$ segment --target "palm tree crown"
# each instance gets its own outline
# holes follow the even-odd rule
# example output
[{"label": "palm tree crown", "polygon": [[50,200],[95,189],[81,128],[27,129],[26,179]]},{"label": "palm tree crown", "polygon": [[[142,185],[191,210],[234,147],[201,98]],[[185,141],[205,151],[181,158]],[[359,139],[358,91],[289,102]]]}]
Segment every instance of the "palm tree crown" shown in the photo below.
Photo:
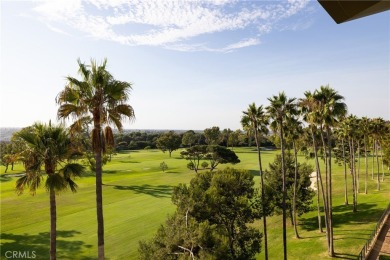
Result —
[{"label": "palm tree crown", "polygon": [[41,184],[43,172],[47,174],[45,186],[50,196],[50,260],[56,260],[56,224],[57,220],[56,213],[56,194],[69,188],[75,193],[77,186],[73,179],[80,176],[84,171],[84,166],[77,163],[72,162],[72,159],[76,159],[79,154],[76,148],[72,143],[68,133],[64,128],[60,126],[46,125],[37,123],[31,127],[21,130],[17,135],[24,143],[25,147],[23,160],[26,170],[26,174],[17,180],[16,185],[17,192],[21,194],[26,187],[30,187],[30,191],[33,195]]},{"label": "palm tree crown", "polygon": [[84,123],[90,123],[93,119],[94,123],[102,124],[114,124],[120,131],[123,128],[122,121],[125,118],[133,119],[135,117],[133,108],[125,102],[128,101],[130,92],[132,88],[131,83],[115,80],[111,74],[106,69],[107,60],[104,60],[103,64],[98,66],[95,61],[91,60],[91,66],[86,65],[78,59],[79,73],[82,78],[81,81],[71,77],[67,77],[68,83],[63,91],[60,92],[57,97],[57,103],[61,105],[58,110],[58,118],[63,119],[71,117],[76,120],[72,126],[72,129],[80,129]]}]

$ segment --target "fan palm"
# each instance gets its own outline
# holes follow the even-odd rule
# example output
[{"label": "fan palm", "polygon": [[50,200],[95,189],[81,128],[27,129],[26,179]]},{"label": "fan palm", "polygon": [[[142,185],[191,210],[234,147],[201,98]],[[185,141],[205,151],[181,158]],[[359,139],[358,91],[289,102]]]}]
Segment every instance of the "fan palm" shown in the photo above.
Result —
[{"label": "fan palm", "polygon": [[296,238],[300,238],[298,233],[297,226],[297,211],[296,207],[297,195],[297,191],[298,179],[297,181],[298,173],[297,148],[297,143],[299,139],[303,134],[303,130],[302,125],[298,118],[293,116],[288,118],[286,136],[287,142],[292,143],[292,145],[294,152],[294,165],[295,163],[294,172],[295,170],[294,175],[293,198],[292,207],[293,211],[292,218],[294,228],[295,236]]},{"label": "fan palm", "polygon": [[102,155],[106,150],[106,146],[111,147],[114,145],[112,130],[110,125],[114,125],[121,131],[123,127],[122,122],[125,118],[134,119],[134,111],[132,107],[126,103],[129,98],[129,94],[132,88],[130,83],[116,80],[106,69],[107,59],[101,65],[97,65],[95,61],[91,60],[91,65],[87,65],[78,60],[79,72],[81,80],[71,77],[67,77],[67,84],[64,90],[59,93],[57,97],[57,102],[60,106],[57,114],[60,119],[72,118],[76,120],[71,126],[72,130],[76,131],[81,129],[83,125],[93,123],[91,142],[96,164],[96,195],[97,213],[98,235],[98,257],[100,260],[104,259],[104,230],[102,192]]},{"label": "fan palm", "polygon": [[243,115],[241,121],[242,126],[245,128],[250,128],[254,132],[258,157],[259,171],[261,179],[261,189],[263,217],[264,244],[265,259],[268,259],[267,229],[266,218],[267,212],[265,209],[266,205],[265,201],[264,184],[264,176],[262,168],[261,151],[260,147],[261,141],[261,135],[269,133],[267,127],[268,123],[268,119],[265,114],[264,110],[262,106],[257,107],[255,103],[251,103],[248,108],[247,111],[243,111]]},{"label": "fan palm", "polygon": [[364,117],[361,119],[360,128],[361,132],[363,136],[364,147],[365,159],[365,193],[366,195],[368,191],[367,187],[368,173],[368,158],[367,149],[368,137],[370,130],[370,119],[366,117]]},{"label": "fan palm", "polygon": [[352,179],[353,201],[353,212],[357,212],[357,195],[358,191],[357,186],[356,163],[355,154],[355,144],[359,138],[358,129],[359,122],[357,117],[353,115],[349,115],[345,120],[345,127],[347,132],[350,158],[349,160]]},{"label": "fan palm", "polygon": [[79,154],[72,144],[67,131],[62,126],[54,126],[50,123],[47,125],[37,123],[31,128],[20,131],[17,135],[20,139],[24,141],[25,149],[23,156],[23,161],[27,173],[16,181],[16,190],[19,195],[28,187],[31,193],[35,194],[37,189],[42,183],[42,177],[46,174],[46,180],[44,185],[50,196],[50,260],[56,259],[56,193],[63,191],[69,188],[72,192],[76,192],[77,185],[74,181],[74,177],[79,177],[84,171],[84,166],[77,163],[72,163],[71,159]]},{"label": "fan palm", "polygon": [[319,107],[318,103],[314,97],[313,93],[309,91],[304,92],[305,98],[301,98],[299,101],[299,106],[301,110],[301,114],[303,115],[303,120],[309,124],[308,127],[311,136],[313,147],[315,159],[316,173],[316,181],[318,189],[317,192],[317,203],[318,219],[319,231],[323,233],[322,226],[320,210],[320,189],[321,191],[323,200],[324,208],[325,225],[327,226],[327,205],[326,198],[324,190],[321,172],[319,164],[317,139],[316,137],[318,130],[319,118],[319,111],[318,107]]},{"label": "fan palm", "polygon": [[382,182],[384,178],[383,161],[383,150],[381,142],[381,140],[387,131],[385,121],[381,118],[375,118],[372,120],[371,127],[371,133],[373,140],[375,149],[375,153],[377,168],[377,189],[380,190],[380,178],[379,161],[379,157],[378,153],[379,147],[381,148],[382,160]]},{"label": "fan palm", "polygon": [[282,207],[283,229],[283,241],[284,255],[284,259],[287,259],[287,247],[286,224],[286,183],[285,160],[284,162],[285,154],[284,129],[289,118],[297,113],[295,102],[295,98],[288,98],[283,91],[276,96],[268,98],[270,105],[266,107],[268,114],[272,120],[271,124],[271,128],[279,134],[281,151],[282,169],[282,194],[283,192],[282,201]]},{"label": "fan palm", "polygon": [[334,257],[333,232],[332,203],[332,174],[331,165],[332,145],[331,134],[332,128],[336,126],[339,119],[344,117],[347,113],[347,106],[343,101],[344,97],[335,90],[331,88],[327,85],[328,86],[321,86],[319,90],[315,90],[314,97],[318,104],[318,110],[320,118],[320,128],[325,130],[327,141],[327,145],[323,135],[323,131],[321,131],[324,150],[325,159],[326,163],[325,167],[326,179],[326,194],[327,198],[329,215],[328,218],[328,226],[329,230],[328,243],[328,252],[329,256]]},{"label": "fan palm", "polygon": [[[344,205],[348,205],[349,204],[348,199],[348,195],[347,176],[347,160],[345,147],[346,145],[346,141],[349,135],[349,125],[347,120],[343,119],[340,123],[335,133],[339,141],[341,141],[342,156],[344,169]],[[349,148],[349,143],[348,146]]]}]

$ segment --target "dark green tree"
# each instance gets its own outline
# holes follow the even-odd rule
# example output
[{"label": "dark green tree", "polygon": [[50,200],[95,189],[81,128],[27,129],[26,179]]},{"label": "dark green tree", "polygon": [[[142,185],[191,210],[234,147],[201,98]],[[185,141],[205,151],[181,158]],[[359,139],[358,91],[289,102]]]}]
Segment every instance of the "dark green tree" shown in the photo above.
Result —
[{"label": "dark green tree", "polygon": [[197,139],[198,138],[196,134],[193,130],[189,130],[183,134],[182,140],[182,144],[190,147],[196,143]]},{"label": "dark green tree", "polygon": [[220,128],[216,126],[214,126],[210,128],[206,128],[204,131],[205,141],[208,145],[218,145],[221,141],[222,138]]},{"label": "dark green tree", "polygon": [[211,145],[206,147],[208,148],[206,149],[207,153],[204,158],[204,159],[209,160],[210,164],[210,171],[212,171],[220,164],[225,164],[229,163],[234,164],[240,163],[240,161],[238,157],[235,153],[235,152],[225,147],[216,145]]},{"label": "dark green tree", "polygon": [[182,141],[180,136],[173,131],[169,131],[169,132],[164,133],[158,138],[156,142],[157,144],[157,148],[158,148],[164,152],[167,151],[169,152],[169,157],[171,157],[172,152],[180,147]]},{"label": "dark green tree", "polygon": [[192,169],[196,172],[198,172],[200,163],[200,161],[204,159],[207,154],[207,146],[205,145],[196,145],[181,151],[181,157],[189,161],[189,165],[190,164]]},{"label": "dark green tree", "polygon": [[164,162],[163,162],[161,163],[160,164],[160,169],[164,172],[168,169],[168,165]]},{"label": "dark green tree", "polygon": [[234,151],[222,146],[214,145],[197,145],[189,148],[181,152],[181,157],[185,159],[190,161],[191,168],[197,172],[198,172],[201,159],[202,160],[208,160],[210,164],[210,171],[212,171],[220,164],[225,164],[229,163],[234,164],[239,163],[240,161]]},{"label": "dark green tree", "polygon": [[172,199],[177,208],[174,216],[168,218],[166,224],[159,229],[155,237],[150,242],[141,242],[139,250],[142,259],[246,259],[254,259],[256,253],[260,252],[261,242],[261,233],[248,225],[259,217],[260,205],[254,186],[253,176],[248,172],[229,168],[213,173],[209,172],[199,173],[191,181],[189,186],[182,184],[174,188]]},{"label": "dark green tree", "polygon": [[[285,156],[286,184],[287,193],[286,204],[288,215],[293,222],[294,204],[293,206],[294,198],[295,174],[297,179],[296,188],[296,211],[299,216],[306,212],[312,211],[312,200],[316,193],[310,188],[311,182],[310,175],[314,170],[312,166],[305,163],[298,163],[296,166],[294,155],[288,152]],[[279,213],[283,210],[283,195],[279,192],[282,188],[282,173],[281,175],[282,163],[281,156],[277,155],[274,161],[269,164],[269,170],[265,170],[266,182],[266,193],[267,200],[274,212]]]}]

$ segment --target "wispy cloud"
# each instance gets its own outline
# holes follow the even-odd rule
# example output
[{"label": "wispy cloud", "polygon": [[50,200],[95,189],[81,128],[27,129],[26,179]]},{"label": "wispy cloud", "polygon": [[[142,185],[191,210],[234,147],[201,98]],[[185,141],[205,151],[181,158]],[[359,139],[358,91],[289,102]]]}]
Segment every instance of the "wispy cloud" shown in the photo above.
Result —
[{"label": "wispy cloud", "polygon": [[[132,46],[156,46],[183,51],[213,51],[228,52],[242,48],[260,44],[260,36],[273,31],[283,21],[301,12],[308,5],[308,0],[263,1],[196,0],[188,1],[178,0],[174,1],[162,0],[135,0],[131,1],[119,0],[50,0],[43,2],[37,2],[33,12],[54,31],[61,33],[69,33],[73,29],[93,38],[108,40]],[[206,36],[224,34],[223,40],[218,41],[218,46]],[[225,36],[230,33],[232,37]]]}]

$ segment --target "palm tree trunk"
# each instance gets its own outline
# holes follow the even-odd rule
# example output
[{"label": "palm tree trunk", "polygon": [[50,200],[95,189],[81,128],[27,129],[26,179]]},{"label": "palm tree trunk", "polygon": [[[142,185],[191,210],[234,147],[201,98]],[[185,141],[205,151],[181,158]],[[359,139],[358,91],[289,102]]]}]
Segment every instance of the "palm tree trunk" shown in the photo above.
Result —
[{"label": "palm tree trunk", "polygon": [[357,144],[358,160],[357,175],[357,180],[356,178],[357,183],[356,187],[357,189],[357,193],[359,193],[360,187],[360,142],[361,141],[357,140]]},{"label": "palm tree trunk", "polygon": [[297,151],[295,143],[295,141],[293,141],[294,157],[295,170],[294,175],[294,180],[293,199],[293,223],[294,227],[295,237],[299,239],[300,238],[298,233],[297,226],[297,215],[296,204],[297,186],[298,165],[297,158]]},{"label": "palm tree trunk", "polygon": [[356,212],[356,174],[355,165],[354,148],[354,142],[353,138],[350,138],[350,164],[352,179],[353,198],[353,212]]},{"label": "palm tree trunk", "polygon": [[56,260],[56,197],[54,189],[51,188],[50,191],[50,260]]},{"label": "palm tree trunk", "polygon": [[381,154],[381,158],[382,172],[382,183],[384,180],[385,173],[384,168],[383,153],[383,149],[381,144],[380,142]]},{"label": "palm tree trunk", "polygon": [[287,260],[287,244],[286,225],[286,183],[285,162],[285,158],[284,160],[285,155],[284,146],[283,127],[283,123],[281,120],[280,125],[280,137],[281,147],[282,173],[282,209],[283,239],[284,259],[285,260]]},{"label": "palm tree trunk", "polygon": [[348,191],[347,186],[347,169],[346,160],[345,151],[344,142],[344,138],[342,138],[343,157],[344,161],[344,198],[345,202],[344,200],[344,205],[348,205],[348,194],[347,189]]},{"label": "palm tree trunk", "polygon": [[102,162],[103,146],[103,142],[102,131],[100,121],[100,117],[102,109],[100,106],[94,114],[94,129],[96,133],[98,140],[92,140],[93,143],[95,143],[96,147],[94,151],[96,163],[96,199],[97,221],[97,225],[98,247],[98,260],[104,260],[105,256],[104,249],[104,224],[103,207],[102,184]]},{"label": "palm tree trunk", "polygon": [[375,159],[375,152],[376,150],[375,141],[373,137],[373,143],[372,158],[372,180],[374,180],[374,175]]},{"label": "palm tree trunk", "polygon": [[330,204],[329,199],[330,201],[329,192],[329,184],[328,163],[328,158],[327,154],[326,143],[324,138],[323,127],[324,126],[320,125],[320,131],[324,154],[325,170],[325,194],[326,200],[325,198],[326,203],[326,207],[324,207],[324,212],[326,216],[325,220],[326,222],[327,237],[328,253],[329,256],[332,256],[331,244],[330,239],[331,241],[331,236],[330,225],[331,227],[330,218]]},{"label": "palm tree trunk", "polygon": [[264,178],[262,168],[261,153],[259,136],[258,138],[257,126],[255,126],[255,136],[257,149],[258,157],[259,170],[261,183],[260,182],[261,188],[262,203],[263,217],[262,215],[263,221],[264,243],[264,246],[265,260],[268,260],[268,250],[267,231],[266,212],[265,208],[266,206],[265,200],[264,183]]},{"label": "palm tree trunk", "polygon": [[375,141],[376,153],[377,169],[377,189],[379,192],[380,188],[380,170],[379,163],[378,148],[378,144],[376,139]]},{"label": "palm tree trunk", "polygon": [[365,193],[366,195],[368,191],[367,187],[368,175],[368,158],[367,151],[366,136],[364,136],[364,142],[365,158],[365,172],[366,170],[365,177]]},{"label": "palm tree trunk", "polygon": [[[313,146],[315,158],[316,173],[317,185],[317,200],[318,218],[319,230],[321,234],[323,232],[322,225],[320,210],[320,190],[321,188],[324,206],[324,209],[326,204],[325,197],[322,179],[320,171],[319,161],[317,151],[317,147],[315,138],[314,131],[315,130],[311,129],[312,140],[313,142]],[[326,219],[326,215],[325,213],[325,217]]]},{"label": "palm tree trunk", "polygon": [[332,179],[331,160],[331,154],[332,156],[331,150],[332,152],[331,139],[330,128],[328,127],[327,126],[326,130],[328,142],[328,167],[329,175],[328,173],[329,183],[329,198],[328,202],[329,224],[329,228],[330,234],[329,232],[330,248],[330,252],[329,256],[334,257],[334,249],[333,230],[333,223],[332,194]]},{"label": "palm tree trunk", "polygon": [[102,155],[101,153],[97,153],[95,154],[96,164],[96,197],[97,213],[98,235],[98,259],[100,260],[104,260],[104,227],[103,208],[102,187]]}]

